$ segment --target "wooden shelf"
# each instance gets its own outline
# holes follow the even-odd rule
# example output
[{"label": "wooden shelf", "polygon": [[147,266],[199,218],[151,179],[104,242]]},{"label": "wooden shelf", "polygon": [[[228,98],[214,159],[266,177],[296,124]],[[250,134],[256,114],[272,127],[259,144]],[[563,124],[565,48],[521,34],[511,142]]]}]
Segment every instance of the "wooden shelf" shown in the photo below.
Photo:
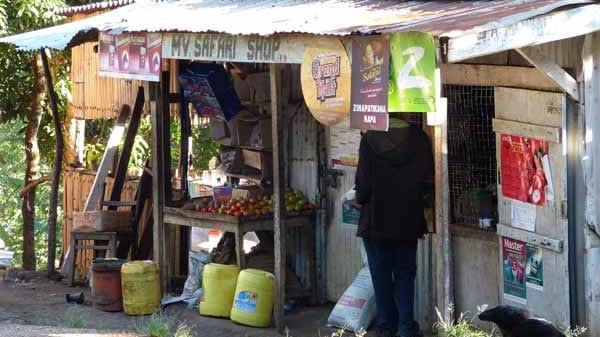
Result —
[{"label": "wooden shelf", "polygon": [[225,147],[237,149],[242,149],[260,152],[271,152],[273,151],[272,148],[256,148],[248,146],[238,145],[227,145],[221,144],[222,147]]},{"label": "wooden shelf", "polygon": [[262,181],[263,177],[259,176],[249,176],[241,174],[225,173],[225,175],[233,178],[244,179],[250,180],[258,184],[260,184]]}]

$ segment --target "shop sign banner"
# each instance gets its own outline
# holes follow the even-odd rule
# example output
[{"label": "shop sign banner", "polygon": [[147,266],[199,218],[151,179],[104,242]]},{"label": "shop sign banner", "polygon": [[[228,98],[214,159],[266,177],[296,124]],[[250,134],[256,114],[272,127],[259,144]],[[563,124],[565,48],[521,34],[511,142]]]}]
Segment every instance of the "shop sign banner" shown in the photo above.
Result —
[{"label": "shop sign banner", "polygon": [[549,163],[548,156],[548,141],[540,140],[525,137],[501,134],[501,152],[500,161],[502,194],[505,197],[537,205],[544,206],[546,199],[547,181],[544,166],[544,162]]},{"label": "shop sign banner", "polygon": [[365,130],[380,130],[387,131],[389,119],[387,106],[388,102],[389,62],[389,40],[387,36],[369,36],[354,38],[352,42],[352,73],[351,80],[352,84],[351,93],[351,128]]},{"label": "shop sign banner", "polygon": [[526,304],[526,243],[521,241],[506,237],[502,237],[502,249],[504,294],[504,298],[522,304]]},{"label": "shop sign banner", "polygon": [[214,61],[271,63],[302,63],[303,55],[306,45],[316,38],[300,36],[291,37],[275,36],[240,36],[224,34],[198,33],[164,33],[163,38],[163,46],[162,53],[164,58],[173,59],[180,59]]},{"label": "shop sign banner", "polygon": [[541,291],[543,291],[543,253],[542,248],[527,243],[526,251],[527,261],[526,267],[527,283],[527,287]]},{"label": "shop sign banner", "polygon": [[159,33],[127,33],[116,35],[111,35],[104,32],[99,33],[99,72],[100,76],[151,81],[158,82],[160,79],[162,43],[162,35]]},{"label": "shop sign banner", "polygon": [[436,58],[436,50],[433,36],[419,32],[405,32],[390,35],[390,73],[388,107],[389,112],[436,112],[436,89],[435,80]]},{"label": "shop sign banner", "polygon": [[358,130],[350,129],[350,122],[348,118],[342,122],[330,128],[330,135],[331,157],[333,167],[338,169],[343,168],[356,168],[358,165],[358,157],[361,138],[360,132]]},{"label": "shop sign banner", "polygon": [[346,51],[340,39],[325,39],[323,40],[315,40],[313,45],[306,48],[301,67],[301,85],[305,101],[310,112],[320,123],[330,126],[340,123],[350,114],[350,87],[351,79],[350,62]]}]

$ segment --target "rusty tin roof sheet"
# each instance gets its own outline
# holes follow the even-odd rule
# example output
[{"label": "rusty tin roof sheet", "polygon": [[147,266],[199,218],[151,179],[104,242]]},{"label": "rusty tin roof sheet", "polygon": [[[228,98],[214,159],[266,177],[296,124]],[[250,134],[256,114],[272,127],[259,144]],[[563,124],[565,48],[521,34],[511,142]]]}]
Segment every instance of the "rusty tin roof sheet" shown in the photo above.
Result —
[{"label": "rusty tin roof sheet", "polygon": [[480,31],[505,26],[567,6],[586,4],[594,1],[582,0],[507,0],[485,1],[389,1],[367,0],[324,0],[320,1],[296,0],[250,0],[244,1],[222,0],[188,0],[156,2],[149,0],[139,0],[134,3],[94,17],[0,39],[0,42],[15,44],[19,49],[30,50],[45,47],[61,49],[86,41],[93,40],[98,30],[108,30],[114,33],[128,31],[215,32],[242,35],[270,35],[280,33],[300,33],[322,35],[340,35],[382,33],[413,30],[426,32],[436,35],[458,36],[466,32]]}]

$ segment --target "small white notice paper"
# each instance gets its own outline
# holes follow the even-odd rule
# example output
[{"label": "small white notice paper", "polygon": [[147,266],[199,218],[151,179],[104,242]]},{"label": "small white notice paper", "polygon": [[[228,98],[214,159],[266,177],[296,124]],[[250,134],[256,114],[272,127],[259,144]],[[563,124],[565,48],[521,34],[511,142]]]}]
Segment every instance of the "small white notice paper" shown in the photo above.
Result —
[{"label": "small white notice paper", "polygon": [[512,200],[511,219],[511,226],[533,232],[535,231],[536,215],[536,206],[532,204],[523,202],[516,200]]}]

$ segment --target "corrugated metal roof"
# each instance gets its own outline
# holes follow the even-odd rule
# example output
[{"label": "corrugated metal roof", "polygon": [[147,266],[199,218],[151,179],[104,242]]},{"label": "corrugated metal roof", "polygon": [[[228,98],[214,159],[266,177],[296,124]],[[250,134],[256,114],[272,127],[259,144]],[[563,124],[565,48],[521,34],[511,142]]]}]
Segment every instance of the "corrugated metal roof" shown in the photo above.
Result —
[{"label": "corrugated metal roof", "polygon": [[69,7],[61,8],[55,11],[55,14],[60,15],[69,16],[78,13],[82,13],[94,11],[99,10],[111,9],[135,3],[135,0],[113,0],[109,1],[105,1],[101,2]]},{"label": "corrugated metal roof", "polygon": [[65,24],[1,39],[0,42],[16,44],[20,49],[30,50],[45,47],[62,49],[85,40],[93,39],[98,30],[108,30],[114,33],[126,31],[147,31],[214,32],[244,35],[270,35],[278,33],[300,33],[324,35],[348,35],[354,33],[376,33],[415,30],[440,35],[454,36],[469,31],[477,31],[509,25],[569,5],[577,5],[594,2],[587,0],[508,0],[486,1],[406,1],[350,0],[303,1],[297,0],[253,0],[243,1],[221,0],[189,0],[156,2],[139,0],[134,3],[97,16]]}]

